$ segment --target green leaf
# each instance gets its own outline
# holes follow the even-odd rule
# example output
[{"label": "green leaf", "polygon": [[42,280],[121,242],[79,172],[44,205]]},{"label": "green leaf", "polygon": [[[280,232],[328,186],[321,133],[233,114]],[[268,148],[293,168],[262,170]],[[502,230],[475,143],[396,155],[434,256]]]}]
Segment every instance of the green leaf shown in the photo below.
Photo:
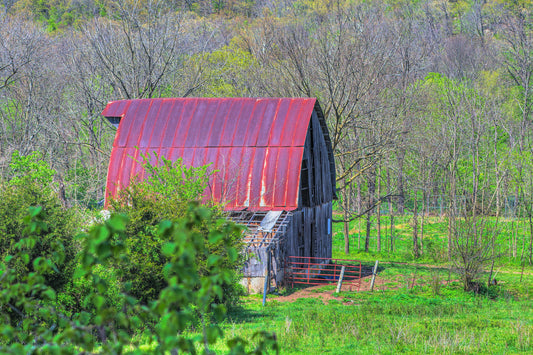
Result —
[{"label": "green leaf", "polygon": [[158,226],[158,233],[159,235],[163,235],[167,230],[171,229],[173,223],[168,220],[164,220],[160,222]]},{"label": "green leaf", "polygon": [[214,344],[217,340],[218,338],[223,336],[222,330],[216,325],[210,325],[206,327],[206,337],[209,344]]},{"label": "green leaf", "polygon": [[42,209],[42,206],[33,206],[29,207],[29,214],[32,218],[37,216],[41,213]]},{"label": "green leaf", "polygon": [[138,302],[138,300],[134,297],[130,296],[126,296],[125,299],[126,303],[132,306],[136,305]]},{"label": "green leaf", "polygon": [[172,256],[175,252],[177,246],[176,243],[170,242],[163,244],[162,253],[166,256],[168,257]]},{"label": "green leaf", "polygon": [[37,257],[37,258],[33,260],[33,266],[34,270],[37,270],[42,269],[42,266],[45,265],[45,259],[42,257]]},{"label": "green leaf", "polygon": [[25,253],[21,255],[22,260],[24,264],[29,264],[30,260],[30,258],[28,254]]},{"label": "green leaf", "polygon": [[104,319],[101,315],[97,315],[94,319],[94,323],[99,326],[103,324]]},{"label": "green leaf", "polygon": [[56,293],[53,289],[49,288],[42,293],[43,297],[51,301],[54,301],[56,298]]},{"label": "green leaf", "polygon": [[234,248],[228,248],[227,250],[230,261],[235,262],[238,258],[238,253],[236,249]]},{"label": "green leaf", "polygon": [[218,304],[220,305],[213,306],[214,315],[216,320],[218,321],[222,321],[223,320],[226,313],[226,307],[222,304]]},{"label": "green leaf", "polygon": [[105,227],[103,226],[99,226],[101,227],[97,228],[95,232],[96,232],[95,237],[93,240],[94,243],[99,244],[103,242],[108,238],[110,234],[109,230]]},{"label": "green leaf", "polygon": [[126,220],[124,216],[118,215],[112,215],[110,219],[106,223],[115,230],[118,231],[124,231],[126,228]]},{"label": "green leaf", "polygon": [[210,243],[216,243],[224,238],[224,234],[218,230],[214,230],[209,233],[209,239],[208,239]]},{"label": "green leaf", "polygon": [[100,310],[105,303],[105,298],[102,296],[98,295],[94,295],[93,299],[93,303],[97,309],[98,310]]},{"label": "green leaf", "polygon": [[209,268],[217,264],[222,258],[221,256],[214,254],[210,254],[207,260],[207,267]]},{"label": "green leaf", "polygon": [[1,332],[7,339],[13,339],[14,335],[14,331],[13,327],[7,324],[6,324],[4,325],[3,326]]}]

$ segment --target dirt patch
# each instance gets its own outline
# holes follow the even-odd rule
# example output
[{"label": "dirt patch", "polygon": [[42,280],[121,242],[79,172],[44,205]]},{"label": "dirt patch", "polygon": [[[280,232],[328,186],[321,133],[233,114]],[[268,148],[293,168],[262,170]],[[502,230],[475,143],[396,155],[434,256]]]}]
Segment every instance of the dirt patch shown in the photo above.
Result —
[{"label": "dirt patch", "polygon": [[319,290],[325,287],[320,285],[299,290],[289,295],[285,296],[279,296],[274,299],[280,302],[293,302],[301,298],[314,298],[321,299],[324,303],[328,303],[332,300],[339,300],[342,298],[333,296],[334,290],[327,290],[329,291]]},{"label": "dirt patch", "polygon": [[[328,287],[324,285],[313,286],[301,289],[289,295],[283,296],[272,297],[272,299],[280,302],[293,302],[298,299],[303,298],[311,298],[320,299],[326,304],[333,300],[343,302],[344,298],[341,292],[360,291],[358,292],[370,291],[370,288],[372,267],[363,267],[362,272],[363,277],[360,280],[359,284],[352,285],[346,282],[343,285],[339,297],[335,293],[336,283]],[[390,278],[382,278],[379,273],[375,280],[374,287],[374,291],[385,290],[394,290],[402,288],[411,288],[415,286],[427,285],[430,281],[426,278],[421,278],[417,276],[415,271],[415,273],[403,275],[397,275]],[[383,262],[379,265],[395,264],[406,265],[424,268],[447,270],[447,267],[442,265],[422,264],[416,264],[405,262]],[[443,287],[454,282],[461,282],[457,279],[447,280],[440,279],[439,282]],[[529,270],[525,270],[523,275],[530,275]],[[505,273],[519,274],[522,272],[502,272]],[[350,305],[354,302],[344,302],[344,304]]]},{"label": "dirt patch", "polygon": [[[286,296],[279,296],[272,299],[281,302],[293,302],[298,299],[303,298],[312,298],[321,299],[325,304],[332,300],[343,301],[343,295],[335,296],[335,289],[328,290],[324,290],[325,285],[319,285],[298,290],[298,291]],[[341,292],[360,291],[370,291],[370,284],[371,276],[367,276],[362,278],[359,285],[346,283],[342,284]],[[380,280],[379,278],[375,280],[375,289],[378,285],[382,285],[388,281],[384,280]],[[332,284],[335,288],[336,288],[336,284]],[[352,304],[351,302],[346,304]]]},{"label": "dirt patch", "polygon": [[[347,283],[343,284],[340,295],[335,297],[335,289],[328,290],[324,290],[325,285],[314,286],[298,290],[290,295],[273,297],[272,299],[281,302],[293,302],[301,298],[312,298],[321,299],[326,304],[333,300],[339,301],[346,305],[353,305],[353,302],[343,302],[344,298],[341,292],[360,291],[358,292],[370,291],[371,275],[361,278],[359,285],[351,285]],[[394,290],[408,286],[397,277],[392,279],[385,279],[378,276],[375,280],[374,285],[374,291],[381,290]],[[421,285],[426,284],[425,280],[416,280],[414,285]],[[445,280],[439,281],[443,286],[448,284],[449,282]],[[413,287],[412,280],[409,280],[409,288]],[[450,280],[450,282],[455,282],[459,280]]]}]

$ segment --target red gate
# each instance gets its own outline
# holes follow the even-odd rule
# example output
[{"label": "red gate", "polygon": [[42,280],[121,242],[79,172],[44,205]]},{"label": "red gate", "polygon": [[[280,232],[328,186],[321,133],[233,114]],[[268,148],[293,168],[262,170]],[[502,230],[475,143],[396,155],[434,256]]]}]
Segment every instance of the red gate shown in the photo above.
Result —
[{"label": "red gate", "polygon": [[309,257],[289,256],[285,270],[285,274],[289,283],[293,288],[295,284],[316,285],[324,285],[337,283],[343,266],[344,268],[343,284],[348,284],[351,292],[355,287],[359,292],[361,280],[361,262],[353,260],[324,258]]}]

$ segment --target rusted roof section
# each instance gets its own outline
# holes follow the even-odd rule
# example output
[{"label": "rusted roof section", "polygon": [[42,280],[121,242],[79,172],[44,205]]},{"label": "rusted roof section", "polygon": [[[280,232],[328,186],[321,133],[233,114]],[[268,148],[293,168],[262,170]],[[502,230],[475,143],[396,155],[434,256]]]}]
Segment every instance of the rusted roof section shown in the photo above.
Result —
[{"label": "rusted roof section", "polygon": [[110,102],[102,113],[105,117],[121,117],[112,150],[107,179],[107,195],[114,196],[120,187],[127,186],[136,175],[143,176],[144,172],[137,160],[140,152],[155,152],[171,160],[181,157],[186,165],[199,166],[212,163],[211,168],[218,171],[210,183],[210,192],[215,201],[225,204],[225,210],[293,210],[297,208],[302,156],[309,123],[315,104],[320,111],[315,98],[175,98],[171,99],[150,99],[128,100]]}]

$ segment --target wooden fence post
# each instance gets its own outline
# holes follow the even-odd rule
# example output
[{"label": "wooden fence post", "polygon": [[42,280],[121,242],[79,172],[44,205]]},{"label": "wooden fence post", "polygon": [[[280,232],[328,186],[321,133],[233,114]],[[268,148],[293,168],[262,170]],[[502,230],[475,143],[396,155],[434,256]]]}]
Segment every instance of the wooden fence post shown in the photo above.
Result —
[{"label": "wooden fence post", "polygon": [[378,265],[379,261],[377,259],[372,273],[372,275],[370,289],[371,292],[373,292],[374,285],[375,279],[377,273]]},{"label": "wooden fence post", "polygon": [[342,285],[344,275],[345,271],[345,266],[342,266],[338,282],[336,290],[336,293],[340,293]]},{"label": "wooden fence post", "polygon": [[270,253],[270,248],[267,248],[266,252],[267,258],[267,266],[265,275],[264,286],[263,298],[262,305],[265,306],[266,302],[266,296],[269,290],[270,286],[270,266],[271,268],[270,261],[271,256]]}]

